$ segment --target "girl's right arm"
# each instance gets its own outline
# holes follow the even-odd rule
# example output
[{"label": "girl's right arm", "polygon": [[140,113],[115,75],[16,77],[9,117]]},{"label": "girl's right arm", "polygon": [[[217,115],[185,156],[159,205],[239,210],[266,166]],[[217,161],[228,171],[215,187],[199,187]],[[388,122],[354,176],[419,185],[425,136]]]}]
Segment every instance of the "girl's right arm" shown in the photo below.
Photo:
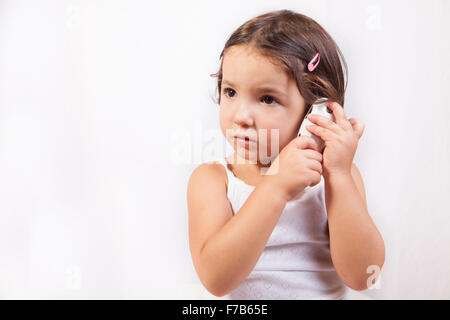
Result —
[{"label": "girl's right arm", "polygon": [[238,212],[233,216],[232,208],[228,200],[225,180],[226,174],[222,165],[218,164],[203,164],[194,170],[189,180],[187,194],[189,217],[189,240],[191,253],[195,269],[202,283],[208,291],[217,296],[224,296],[236,288],[248,276],[255,266],[288,201],[296,196],[307,186],[315,185],[320,182],[322,170],[321,164],[322,158],[317,144],[311,137],[302,136],[294,139],[282,150],[261,181],[255,188]]},{"label": "girl's right arm", "polygon": [[263,181],[256,187],[237,214],[233,216],[232,209],[227,197],[227,192],[224,177],[223,166],[215,164],[202,164],[193,172],[189,181],[187,196],[188,200],[190,249],[195,269],[202,283],[209,292],[216,296],[223,296],[231,291],[244,281],[256,264],[286,204],[284,196],[277,194],[277,190],[273,190],[270,184]]}]

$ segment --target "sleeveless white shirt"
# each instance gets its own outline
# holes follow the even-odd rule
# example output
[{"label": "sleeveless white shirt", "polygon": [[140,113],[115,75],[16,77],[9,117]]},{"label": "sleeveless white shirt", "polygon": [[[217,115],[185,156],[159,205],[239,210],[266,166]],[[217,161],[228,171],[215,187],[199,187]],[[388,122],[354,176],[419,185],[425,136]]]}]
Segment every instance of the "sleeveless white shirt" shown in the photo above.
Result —
[{"label": "sleeveless white shirt", "polygon": [[[320,183],[312,187],[307,187],[297,200],[288,201],[255,267],[246,279],[234,290],[224,297],[224,299],[313,299],[350,299],[348,289],[338,276],[332,262],[330,252],[327,216],[324,187],[324,180],[322,176]],[[228,167],[225,159],[221,158],[218,162],[224,166],[228,177],[228,184],[227,195],[233,210],[233,214],[237,213],[252,192],[255,187],[247,184],[235,176]]]}]

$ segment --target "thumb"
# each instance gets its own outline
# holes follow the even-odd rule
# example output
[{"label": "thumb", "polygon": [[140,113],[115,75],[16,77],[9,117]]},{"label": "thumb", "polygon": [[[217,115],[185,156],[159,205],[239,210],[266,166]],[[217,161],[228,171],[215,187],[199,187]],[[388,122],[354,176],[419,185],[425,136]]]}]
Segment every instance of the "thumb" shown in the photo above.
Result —
[{"label": "thumb", "polygon": [[365,128],[365,124],[360,120],[356,118],[350,118],[349,121],[351,124],[354,132],[357,136],[359,140],[360,139],[363,133]]}]

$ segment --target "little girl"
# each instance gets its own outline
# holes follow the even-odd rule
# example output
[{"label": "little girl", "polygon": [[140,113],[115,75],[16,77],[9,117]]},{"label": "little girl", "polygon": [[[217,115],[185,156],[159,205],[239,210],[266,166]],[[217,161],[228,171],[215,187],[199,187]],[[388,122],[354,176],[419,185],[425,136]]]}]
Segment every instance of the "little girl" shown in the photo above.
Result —
[{"label": "little girl", "polygon": [[[287,10],[282,10],[261,15],[246,22],[235,31],[226,43],[221,55],[222,61],[219,72],[215,75],[218,79],[221,130],[235,151],[231,156],[215,162],[204,163],[195,169],[190,178],[187,191],[190,249],[194,266],[201,282],[209,292],[218,297],[226,296],[230,299],[348,299],[347,286],[355,290],[364,290],[374,284],[384,263],[385,253],[384,242],[368,212],[363,181],[353,159],[365,125],[357,119],[346,119],[343,108],[346,85],[342,65],[346,66],[341,52],[329,34],[315,21],[304,15]],[[308,115],[308,119],[315,124],[306,128],[324,142],[323,150],[313,138],[305,135],[298,136],[299,128],[310,106],[320,97],[328,98],[328,107],[335,121],[320,115]],[[265,155],[275,142],[278,146],[277,154]]]}]

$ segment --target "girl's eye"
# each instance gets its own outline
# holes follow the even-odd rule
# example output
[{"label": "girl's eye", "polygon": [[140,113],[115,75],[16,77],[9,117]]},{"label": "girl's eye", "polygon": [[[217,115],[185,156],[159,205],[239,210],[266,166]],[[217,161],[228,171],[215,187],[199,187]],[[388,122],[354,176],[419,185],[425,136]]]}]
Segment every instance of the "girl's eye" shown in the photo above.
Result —
[{"label": "girl's eye", "polygon": [[[224,90],[224,94],[229,97],[233,97],[235,92],[233,89],[229,88],[225,88]],[[232,94],[230,96],[230,92],[231,90]]]},{"label": "girl's eye", "polygon": [[267,95],[263,97],[262,100],[264,102],[268,104],[272,104],[272,102],[273,102],[277,103],[276,99],[274,97]]},{"label": "girl's eye", "polygon": [[[261,101],[269,105],[273,104],[277,104],[278,102],[274,97],[267,95],[266,95],[262,97]],[[224,88],[223,91],[225,96],[232,98],[234,97],[236,93],[235,90],[234,90],[230,88]]]}]

